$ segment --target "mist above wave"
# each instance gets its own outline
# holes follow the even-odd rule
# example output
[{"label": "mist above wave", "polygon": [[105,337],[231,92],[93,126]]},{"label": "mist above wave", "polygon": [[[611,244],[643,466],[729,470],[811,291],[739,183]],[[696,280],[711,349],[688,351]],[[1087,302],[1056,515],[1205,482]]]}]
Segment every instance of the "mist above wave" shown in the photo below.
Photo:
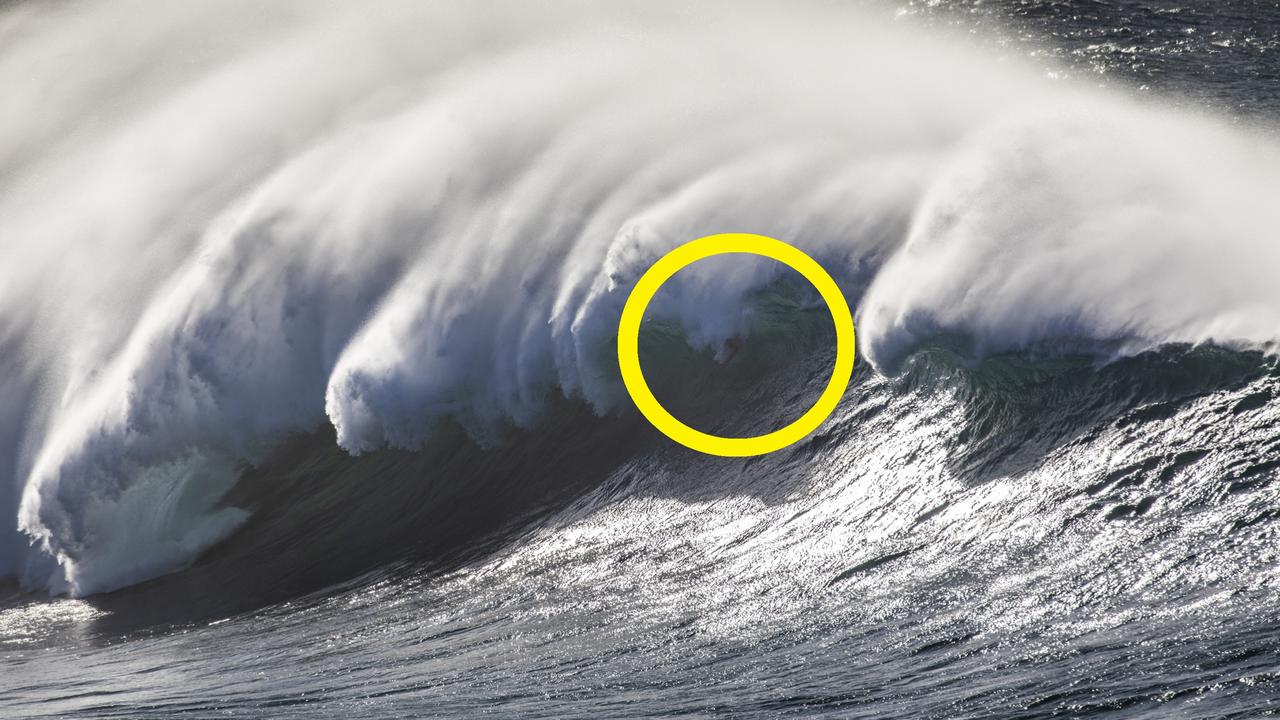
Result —
[{"label": "mist above wave", "polygon": [[[0,78],[16,111],[0,119],[0,387],[18,401],[0,410],[0,479],[12,492],[0,505],[19,530],[0,552],[0,573],[20,573],[26,585],[79,595],[108,590],[179,568],[242,522],[244,512],[217,504],[244,464],[258,462],[280,437],[331,423],[346,451],[419,447],[441,421],[459,422],[480,442],[493,442],[504,427],[536,424],[554,393],[582,399],[604,413],[625,399],[607,350],[630,284],[663,252],[688,239],[725,230],[765,233],[802,246],[839,278],[859,308],[860,349],[886,371],[932,333],[970,336],[978,352],[1064,337],[1123,341],[1132,350],[1170,341],[1271,342],[1280,300],[1265,273],[1276,211],[1261,196],[1278,179],[1273,144],[1216,122],[1047,79],[1038,69],[924,32],[875,9],[560,5],[379,4],[375,9],[316,3],[207,3],[9,8],[0,18]],[[653,303],[652,313],[677,322],[692,344],[713,346],[743,331],[746,295],[778,276],[769,263],[725,259],[683,270]]]}]

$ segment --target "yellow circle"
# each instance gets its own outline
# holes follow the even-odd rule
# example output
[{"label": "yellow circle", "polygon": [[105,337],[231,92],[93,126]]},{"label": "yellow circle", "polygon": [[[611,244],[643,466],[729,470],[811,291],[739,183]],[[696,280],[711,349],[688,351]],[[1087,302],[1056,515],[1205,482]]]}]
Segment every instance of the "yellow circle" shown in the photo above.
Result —
[{"label": "yellow circle", "polygon": [[[739,457],[762,455],[782,449],[800,440],[819,427],[837,406],[852,375],[855,353],[855,334],[850,309],[836,283],[818,263],[797,248],[772,238],[747,233],[729,233],[704,237],[679,246],[657,261],[637,282],[625,304],[619,325],[618,358],[623,382],[638,409],[658,430],[677,442],[694,450],[718,456]],[[760,436],[737,438],[716,436],[693,429],[670,414],[656,399],[646,383],[640,365],[638,347],[640,326],[646,307],[660,287],[679,270],[700,259],[726,253],[747,253],[767,257],[787,265],[801,274],[816,288],[830,309],[836,332],[836,357],[830,380],[816,403],[797,420],[783,428]]]}]

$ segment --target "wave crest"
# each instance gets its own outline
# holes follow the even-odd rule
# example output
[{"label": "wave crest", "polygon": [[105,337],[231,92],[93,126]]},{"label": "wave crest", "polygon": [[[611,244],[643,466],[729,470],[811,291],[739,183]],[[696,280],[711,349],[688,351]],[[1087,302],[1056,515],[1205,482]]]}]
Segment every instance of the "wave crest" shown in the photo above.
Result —
[{"label": "wave crest", "polygon": [[[103,51],[128,8],[7,9],[20,42],[0,54],[0,78],[28,64],[71,71],[103,65],[84,85],[62,84],[47,117],[74,130],[58,140],[25,118],[0,120],[0,232],[9,261],[0,270],[1,329],[17,328],[17,359],[0,362],[20,401],[0,421],[14,459],[1,476],[14,491],[0,506],[21,531],[0,554],[0,573],[23,572],[25,584],[78,595],[110,590],[182,567],[244,520],[221,502],[238,473],[287,437],[331,424],[346,451],[421,447],[441,421],[461,423],[480,442],[496,442],[505,427],[535,425],[560,394],[608,412],[623,398],[608,348],[628,289],[649,264],[680,241],[716,232],[751,231],[793,241],[823,263],[860,305],[859,347],[884,371],[933,334],[958,332],[982,353],[1062,335],[1133,340],[1133,347],[1171,341],[1271,341],[1280,300],[1257,258],[1274,223],[1259,203],[1263,188],[1275,186],[1274,145],[1218,123],[1044,80],[1026,68],[863,10],[656,6],[642,10],[581,4],[477,10],[412,3],[357,13],[331,5],[283,4],[264,17],[224,3],[201,3],[130,26],[138,49],[65,61],[55,53],[69,41]],[[749,329],[747,297],[780,276],[767,262],[725,260],[677,274],[651,306],[695,345],[715,347]],[[99,123],[75,126],[129,77],[135,78]],[[18,86],[19,101],[34,107],[44,84]],[[190,40],[210,28],[217,40],[192,56]]]}]

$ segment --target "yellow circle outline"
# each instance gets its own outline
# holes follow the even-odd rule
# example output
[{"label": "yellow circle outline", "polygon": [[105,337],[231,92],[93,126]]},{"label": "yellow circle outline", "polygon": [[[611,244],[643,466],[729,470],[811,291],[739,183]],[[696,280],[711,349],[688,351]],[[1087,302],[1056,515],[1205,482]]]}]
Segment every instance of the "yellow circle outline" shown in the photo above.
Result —
[{"label": "yellow circle outline", "polygon": [[[819,427],[835,409],[851,378],[855,355],[855,331],[849,306],[835,282],[819,264],[797,248],[770,237],[745,233],[726,233],[699,238],[676,248],[657,261],[637,282],[626,302],[620,319],[618,335],[618,359],[624,385],[641,413],[660,431],[675,441],[694,450],[717,456],[742,457],[761,455],[782,449],[800,440]],[[727,253],[747,253],[771,258],[796,270],[816,288],[830,309],[836,331],[836,357],[830,380],[816,403],[796,421],[778,430],[759,436],[739,438],[722,437],[701,432],[688,426],[670,414],[652,394],[641,370],[638,351],[639,333],[645,309],[659,288],[679,270],[700,259]]]}]

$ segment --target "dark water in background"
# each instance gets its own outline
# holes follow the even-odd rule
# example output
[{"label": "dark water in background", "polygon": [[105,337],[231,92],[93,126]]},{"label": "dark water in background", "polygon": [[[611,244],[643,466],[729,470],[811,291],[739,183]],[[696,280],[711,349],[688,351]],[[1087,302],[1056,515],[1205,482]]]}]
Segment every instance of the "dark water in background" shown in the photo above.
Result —
[{"label": "dark water in background", "polygon": [[1234,0],[1194,2],[1009,1],[965,0],[942,2],[918,0],[905,3],[908,13],[930,17],[943,24],[973,32],[996,31],[998,43],[1010,49],[1063,60],[1081,76],[1097,75],[1102,82],[1114,82],[1184,99],[1189,104],[1207,106],[1239,118],[1274,119],[1280,110],[1280,71],[1275,58],[1280,48],[1275,3],[1262,0]]},{"label": "dark water in background", "polygon": [[[518,432],[497,449],[478,448],[458,429],[421,452],[382,451],[350,459],[326,433],[297,438],[242,481],[227,502],[256,508],[248,525],[185,572],[87,601],[11,596],[0,616],[0,715],[7,717],[711,717],[1261,717],[1280,703],[1280,632],[1276,537],[1280,515],[1280,370],[1273,359],[1250,353],[1172,347],[1100,367],[1081,357],[1000,356],[972,368],[942,341],[914,355],[902,377],[884,378],[861,364],[845,402],[815,439],[767,458],[724,461],[673,449],[634,416],[600,418],[568,401],[535,430]],[[1254,123],[1280,117],[1280,8],[1264,2],[974,2],[907,2],[903,11],[966,31],[1000,34],[1009,53],[1040,53],[1064,60],[1075,76],[1162,93]],[[653,335],[646,363],[681,416],[707,429],[750,431],[806,404],[823,382],[829,358],[821,322],[796,319],[793,297],[769,296],[788,329],[770,336],[766,318],[747,354],[726,366]],[[803,349],[801,362],[777,364],[778,350]]]}]

